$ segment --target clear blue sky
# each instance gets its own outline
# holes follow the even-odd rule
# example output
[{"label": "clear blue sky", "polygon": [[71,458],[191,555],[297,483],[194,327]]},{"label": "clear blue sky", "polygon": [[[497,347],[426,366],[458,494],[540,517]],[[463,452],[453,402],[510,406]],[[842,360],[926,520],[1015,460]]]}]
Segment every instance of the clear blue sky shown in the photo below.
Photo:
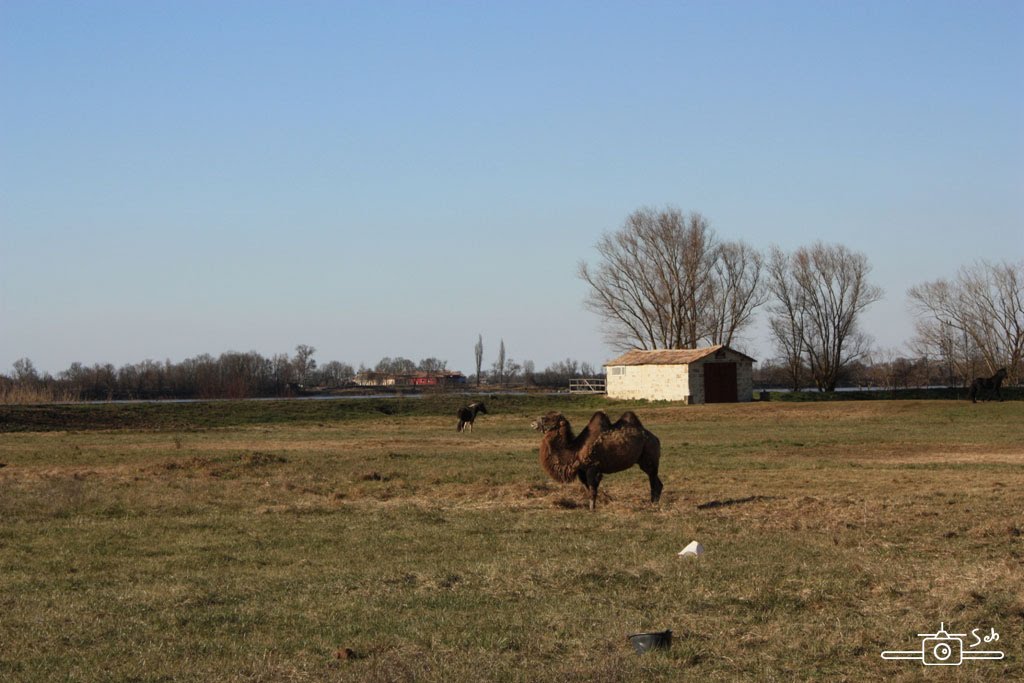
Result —
[{"label": "clear blue sky", "polygon": [[[602,342],[598,319],[581,308],[585,290],[575,274],[578,260],[595,261],[594,243],[638,207],[671,205],[705,214],[721,237],[791,249],[821,239],[865,252],[887,297],[872,308],[864,325],[882,347],[899,348],[913,335],[904,295],[908,286],[945,276],[973,259],[1024,259],[1024,2],[253,2],[57,2],[6,0],[0,4],[0,373],[22,356],[54,374],[74,361],[124,363],[231,351],[290,352],[301,342],[318,348],[317,359],[373,364],[383,356],[446,358],[452,368],[473,372],[473,344],[482,332],[489,366],[503,337],[509,356],[543,366],[567,356],[598,364],[615,355]],[[746,349],[766,359],[772,350],[755,334]]]}]

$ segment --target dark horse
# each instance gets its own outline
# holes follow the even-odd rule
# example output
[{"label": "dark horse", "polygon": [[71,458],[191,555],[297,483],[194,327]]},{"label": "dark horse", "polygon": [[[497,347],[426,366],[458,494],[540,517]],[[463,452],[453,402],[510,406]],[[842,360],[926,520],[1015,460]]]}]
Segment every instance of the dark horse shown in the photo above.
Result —
[{"label": "dark horse", "polygon": [[992,377],[986,378],[976,378],[971,385],[970,390],[970,398],[975,404],[980,397],[983,400],[989,400],[994,396],[1000,401],[1002,401],[1000,387],[1007,374],[1006,368],[1000,368]]},{"label": "dark horse", "polygon": [[458,420],[457,431],[462,432],[466,430],[472,431],[473,424],[477,413],[489,414],[483,402],[475,402],[459,409],[457,413]]}]

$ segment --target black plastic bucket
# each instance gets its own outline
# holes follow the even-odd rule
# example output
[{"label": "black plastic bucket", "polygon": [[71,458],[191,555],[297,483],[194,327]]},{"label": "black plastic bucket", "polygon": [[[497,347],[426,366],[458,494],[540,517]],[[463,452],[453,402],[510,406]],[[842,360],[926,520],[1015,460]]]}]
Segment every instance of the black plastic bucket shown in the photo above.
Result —
[{"label": "black plastic bucket", "polygon": [[666,649],[670,647],[672,640],[672,630],[666,630],[659,632],[654,632],[640,633],[629,635],[628,639],[637,653],[643,653],[652,649]]}]

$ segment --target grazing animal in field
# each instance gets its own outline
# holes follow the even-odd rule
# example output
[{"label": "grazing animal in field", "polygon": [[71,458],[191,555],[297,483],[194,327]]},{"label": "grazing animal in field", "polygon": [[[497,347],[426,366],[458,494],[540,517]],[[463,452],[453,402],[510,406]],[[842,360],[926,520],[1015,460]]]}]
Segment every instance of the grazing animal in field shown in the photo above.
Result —
[{"label": "grazing animal in field", "polygon": [[970,390],[970,397],[973,403],[977,403],[978,397],[982,400],[989,400],[994,396],[1000,401],[1002,401],[1000,387],[1007,374],[1006,368],[1000,368],[992,377],[984,378],[976,378],[971,385]]},{"label": "grazing animal in field", "polygon": [[613,424],[604,412],[598,410],[578,435],[574,435],[570,423],[560,412],[550,412],[534,421],[531,426],[543,433],[539,452],[541,466],[555,480],[564,483],[577,479],[586,487],[590,495],[590,509],[595,510],[598,488],[603,475],[625,470],[637,464],[649,478],[652,504],[659,501],[663,486],[658,474],[660,455],[660,440],[644,427],[638,417],[631,411],[625,413]]},{"label": "grazing animal in field", "polygon": [[483,402],[474,402],[458,410],[457,415],[458,420],[457,427],[457,432],[472,431],[473,424],[478,413],[489,414]]}]

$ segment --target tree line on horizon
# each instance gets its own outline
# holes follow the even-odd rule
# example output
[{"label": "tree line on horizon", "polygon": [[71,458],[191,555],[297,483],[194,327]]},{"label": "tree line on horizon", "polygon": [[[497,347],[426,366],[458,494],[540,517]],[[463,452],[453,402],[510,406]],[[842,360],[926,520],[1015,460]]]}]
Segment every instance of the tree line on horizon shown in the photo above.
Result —
[{"label": "tree line on horizon", "polygon": [[[596,245],[599,259],[595,266],[581,261],[576,274],[590,287],[584,304],[602,319],[607,343],[618,350],[691,348],[720,344],[742,347],[743,334],[752,324],[759,309],[765,310],[775,355],[765,365],[781,370],[792,390],[812,385],[822,391],[832,391],[858,368],[878,364],[873,358],[895,353],[878,351],[861,324],[862,313],[885,295],[869,278],[871,269],[866,255],[841,245],[818,242],[787,252],[774,245],[764,254],[744,242],[721,239],[701,214],[668,207],[662,209],[642,208],[629,215],[618,230],[603,235]],[[988,376],[1005,367],[1011,384],[1022,381],[1024,354],[1024,260],[993,263],[983,261],[961,267],[955,277],[911,286],[906,295],[916,321],[915,336],[907,343],[912,362],[944,368],[949,382],[969,383],[978,375]]]},{"label": "tree line on horizon", "polygon": [[[40,373],[28,357],[15,361],[11,375],[0,374],[0,403],[20,403],[87,400],[219,399],[290,397],[312,392],[351,388],[358,374],[371,372],[390,375],[408,375],[414,373],[440,374],[447,371],[447,361],[432,357],[415,362],[404,357],[384,357],[372,368],[361,364],[357,369],[347,363],[334,360],[319,365],[314,356],[316,348],[298,344],[293,355],[283,353],[265,357],[256,351],[242,352],[229,351],[218,355],[202,354],[179,362],[146,360],[117,367],[109,363],[88,365],[77,362],[55,376],[47,372]],[[503,341],[500,356],[489,371],[468,376],[469,384],[485,383],[491,386],[525,385],[541,387],[565,387],[571,377],[596,375],[591,364],[570,359],[554,362],[542,371],[536,371],[533,361],[518,362],[505,356]]]}]

